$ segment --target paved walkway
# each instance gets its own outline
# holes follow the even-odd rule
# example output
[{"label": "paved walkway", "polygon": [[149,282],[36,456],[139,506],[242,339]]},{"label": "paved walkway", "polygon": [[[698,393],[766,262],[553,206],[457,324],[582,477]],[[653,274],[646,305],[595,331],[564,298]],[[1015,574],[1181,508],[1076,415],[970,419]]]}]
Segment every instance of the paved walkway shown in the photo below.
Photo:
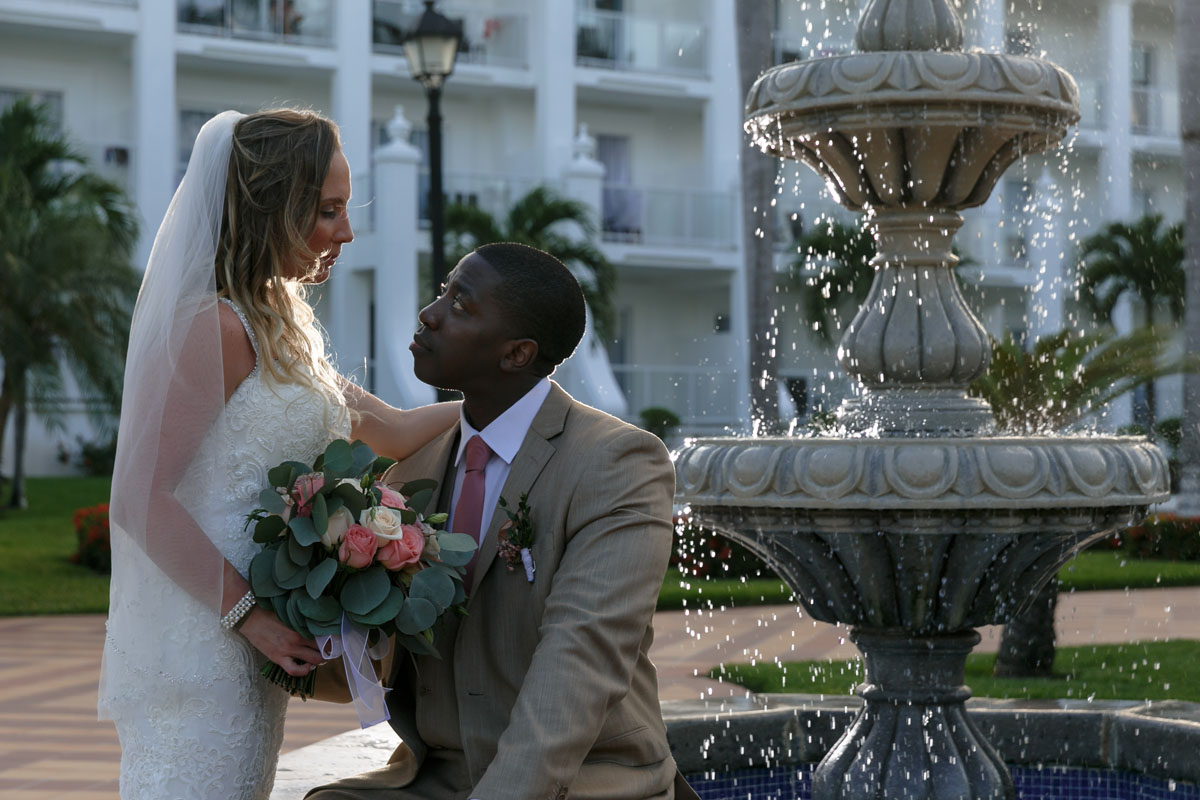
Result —
[{"label": "paved walkway", "polygon": [[[28,618],[0,618],[0,796],[7,800],[115,800],[120,749],[112,725],[95,720],[96,687],[103,633],[103,616],[57,616]],[[789,605],[704,612],[661,612],[655,618],[657,637],[652,653],[659,670],[662,699],[740,696],[744,690],[702,677],[715,664],[767,660],[853,658],[856,652],[841,627],[814,622]],[[1061,597],[1056,625],[1060,644],[1118,643],[1132,640],[1200,639],[1200,588],[1115,592],[1087,592]],[[285,728],[284,751],[290,751],[353,728],[358,724],[350,707],[293,700]],[[984,629],[980,650],[996,650],[998,629]]]}]

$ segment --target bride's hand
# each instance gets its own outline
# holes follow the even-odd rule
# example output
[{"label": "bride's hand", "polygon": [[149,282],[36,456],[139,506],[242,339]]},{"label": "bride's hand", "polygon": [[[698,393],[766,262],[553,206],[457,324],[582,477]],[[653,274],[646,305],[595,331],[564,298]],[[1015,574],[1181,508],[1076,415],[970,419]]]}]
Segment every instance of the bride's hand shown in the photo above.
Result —
[{"label": "bride's hand", "polygon": [[253,646],[293,677],[304,677],[324,660],[315,643],[284,625],[274,614],[260,607],[255,607],[238,630]]}]

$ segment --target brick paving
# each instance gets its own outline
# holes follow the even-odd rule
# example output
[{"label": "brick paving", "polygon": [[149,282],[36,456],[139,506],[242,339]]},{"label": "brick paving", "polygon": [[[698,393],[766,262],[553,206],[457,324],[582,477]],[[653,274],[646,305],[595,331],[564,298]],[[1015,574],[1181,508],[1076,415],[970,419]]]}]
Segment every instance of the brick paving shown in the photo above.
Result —
[{"label": "brick paving", "polygon": [[[7,800],[115,800],[120,747],[111,723],[96,721],[96,689],[104,627],[101,615],[0,618],[0,796]],[[739,696],[743,689],[702,677],[715,664],[769,660],[854,658],[856,652],[842,628],[812,621],[791,606],[769,606],[696,612],[661,612],[655,617],[656,639],[652,653],[660,675],[660,695],[663,700]],[[1200,588],[1110,592],[1087,592],[1061,596],[1057,617],[1058,642],[1063,645],[1200,638]],[[288,752],[358,726],[350,707],[295,700],[288,710],[283,749]],[[994,651],[998,643],[998,629],[987,628],[979,649]]]}]

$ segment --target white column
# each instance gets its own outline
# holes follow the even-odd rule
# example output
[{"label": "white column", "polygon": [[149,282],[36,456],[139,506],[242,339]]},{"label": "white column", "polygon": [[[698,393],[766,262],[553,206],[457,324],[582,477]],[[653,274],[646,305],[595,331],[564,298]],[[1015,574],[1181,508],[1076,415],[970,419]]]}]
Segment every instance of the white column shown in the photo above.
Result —
[{"label": "white column", "polygon": [[141,217],[141,234],[135,256],[135,264],[142,269],[147,262],[155,234],[173,195],[178,169],[178,107],[176,98],[175,3],[145,2],[140,4],[138,14],[139,27],[132,49],[134,136],[136,145],[133,191]]},{"label": "white column", "polygon": [[[603,345],[596,335],[589,310],[587,328],[583,340],[573,355],[560,366],[555,376],[574,397],[587,404],[619,417],[626,417],[629,412],[628,405],[613,372]],[[598,224],[602,199],[602,188],[605,171],[604,167],[595,157],[596,142],[582,126],[575,140],[573,158],[565,173],[566,195],[588,206],[593,223]]]},{"label": "white column", "polygon": [[1061,235],[1062,204],[1058,188],[1051,175],[1049,167],[1045,167],[1036,184],[1030,229],[1029,262],[1037,277],[1030,296],[1030,307],[1027,315],[1030,325],[1030,332],[1035,339],[1056,333],[1062,329],[1065,323],[1064,313],[1065,285],[1064,272],[1065,240]]},{"label": "white column", "polygon": [[541,179],[556,182],[571,163],[576,119],[575,82],[575,3],[564,0],[541,0],[536,4],[537,12],[531,15],[531,72],[536,76],[535,105],[537,148],[540,157]]},{"label": "white column", "polygon": [[[364,2],[344,2],[334,5],[335,46],[337,51],[337,66],[331,79],[331,103],[330,114],[340,127],[343,151],[348,161],[354,183],[354,205],[370,199],[371,147],[370,133],[371,111],[371,5]],[[330,307],[324,321],[335,351],[347,344],[348,322],[356,310],[351,307],[352,291],[349,283],[352,278],[350,270],[342,269],[333,271],[328,302]],[[352,222],[362,215],[352,214]]]},{"label": "white column", "polygon": [[973,28],[967,31],[968,41],[972,41],[984,51],[990,53],[1004,53],[1006,49],[1007,0],[976,0],[976,12],[969,20],[974,23]]},{"label": "white column", "polygon": [[417,236],[417,187],[420,152],[407,141],[411,126],[399,106],[387,127],[392,141],[375,152],[377,220],[387,220],[376,231],[377,252],[387,254],[388,261],[376,266],[374,283],[376,363],[375,389],[378,395],[387,402],[405,408],[435,402],[436,396],[434,389],[418,380],[412,370],[412,357],[407,348],[418,323],[419,297],[416,250],[413,244]]},{"label": "white column", "polygon": [[[1102,32],[1105,38],[1104,51],[1108,72],[1106,78],[1104,118],[1107,134],[1100,162],[1100,189],[1106,196],[1103,224],[1114,221],[1130,221],[1132,212],[1131,174],[1132,170],[1131,113],[1132,78],[1131,69],[1132,41],[1132,0],[1109,0],[1103,10]],[[1133,328],[1133,308],[1128,298],[1123,298],[1114,310],[1113,320],[1119,334],[1129,333]],[[1111,404],[1108,422],[1113,427],[1132,421],[1132,398],[1127,396]]]}]

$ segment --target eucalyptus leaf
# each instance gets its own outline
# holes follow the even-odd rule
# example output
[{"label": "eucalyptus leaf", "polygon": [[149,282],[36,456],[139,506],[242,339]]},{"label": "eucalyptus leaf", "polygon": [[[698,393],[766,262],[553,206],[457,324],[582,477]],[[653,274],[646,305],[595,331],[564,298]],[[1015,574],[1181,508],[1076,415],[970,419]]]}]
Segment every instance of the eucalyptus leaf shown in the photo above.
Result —
[{"label": "eucalyptus leaf", "polygon": [[288,537],[286,546],[290,560],[298,566],[308,566],[312,558],[313,549],[313,545],[302,545],[293,537]]},{"label": "eucalyptus leaf", "polygon": [[449,550],[459,552],[473,553],[477,549],[477,544],[475,538],[467,534],[446,532],[437,533],[437,538],[442,552]]},{"label": "eucalyptus leaf", "polygon": [[331,517],[339,510],[344,507],[345,503],[343,499],[335,494],[334,492],[330,492],[325,498],[327,515]]},{"label": "eucalyptus leaf", "polygon": [[404,591],[399,586],[392,586],[387,598],[375,609],[366,614],[349,614],[352,619],[362,625],[369,627],[376,627],[396,617],[406,602]]},{"label": "eucalyptus leaf", "polygon": [[416,479],[407,482],[400,487],[399,491],[406,496],[410,497],[420,491],[427,489],[433,490],[438,486],[437,481],[429,478],[423,478],[421,479]]},{"label": "eucalyptus leaf", "polygon": [[287,506],[282,496],[276,490],[269,488],[262,489],[258,496],[258,504],[269,513],[274,514],[282,514]]},{"label": "eucalyptus leaf", "polygon": [[474,554],[471,552],[448,550],[443,550],[437,555],[442,563],[451,567],[465,567],[471,560]]},{"label": "eucalyptus leaf", "polygon": [[408,496],[407,506],[419,513],[423,513],[432,498],[433,492],[433,488],[423,488]]},{"label": "eucalyptus leaf", "polygon": [[266,544],[276,540],[279,536],[288,526],[280,516],[271,515],[261,519],[256,523],[253,535],[253,541],[260,544]]},{"label": "eucalyptus leaf", "polygon": [[284,589],[293,590],[305,585],[309,569],[307,565],[301,566],[294,563],[291,559],[286,548],[280,547],[276,553],[276,557],[274,561],[275,578],[279,586]]},{"label": "eucalyptus leaf", "polygon": [[311,518],[305,517],[294,517],[289,521],[288,526],[291,530],[296,540],[302,545],[310,545],[320,541],[320,536],[316,531],[312,523]]},{"label": "eucalyptus leaf", "polygon": [[440,570],[426,569],[419,572],[414,576],[409,592],[411,598],[423,598],[431,602],[439,614],[445,610],[452,602],[455,594],[455,585],[453,579]]},{"label": "eucalyptus leaf", "polygon": [[341,439],[334,439],[326,449],[324,454],[323,469],[327,482],[351,475],[351,470],[353,463],[353,453],[349,443]]},{"label": "eucalyptus leaf", "polygon": [[396,460],[385,456],[378,456],[370,467],[371,473],[381,476],[389,468],[396,463]]},{"label": "eucalyptus leaf", "polygon": [[349,475],[354,476],[362,475],[376,460],[376,456],[369,446],[360,441],[356,441],[351,447],[352,453],[352,462]]},{"label": "eucalyptus leaf", "polygon": [[351,575],[344,584],[340,595],[342,604],[348,613],[361,615],[369,613],[387,599],[392,585],[386,572],[381,565],[376,564],[364,570]]},{"label": "eucalyptus leaf", "polygon": [[286,607],[290,594],[285,591],[270,598],[273,609],[280,620],[286,624],[288,623],[288,619]]},{"label": "eucalyptus leaf", "polygon": [[411,635],[419,634],[429,628],[436,622],[438,615],[436,608],[429,600],[410,596],[397,615],[394,622],[401,633]]},{"label": "eucalyptus leaf", "polygon": [[315,598],[321,595],[336,573],[338,561],[334,558],[326,558],[314,568],[310,572],[306,580],[306,588],[310,597]]},{"label": "eucalyptus leaf", "polygon": [[415,654],[429,656],[440,659],[441,655],[430,641],[421,635],[407,635],[401,634],[397,638],[399,644],[409,651]]},{"label": "eucalyptus leaf", "polygon": [[312,504],[312,524],[318,536],[322,536],[328,531],[328,523],[329,513],[325,497],[322,493],[318,493],[313,497]]},{"label": "eucalyptus leaf", "polygon": [[314,637],[325,635],[329,636],[340,635],[341,631],[341,622],[340,618],[334,622],[326,624],[321,624],[316,621],[310,620],[308,624],[309,631],[313,634]]},{"label": "eucalyptus leaf", "polygon": [[417,521],[418,515],[416,511],[407,508],[397,510],[403,524],[415,524]]},{"label": "eucalyptus leaf", "polygon": [[291,628],[307,638],[313,638],[307,627],[307,621],[300,609],[299,601],[301,597],[306,597],[305,593],[293,591],[289,594],[286,605],[287,620]]},{"label": "eucalyptus leaf", "polygon": [[370,502],[361,490],[348,484],[340,484],[331,493],[332,499],[340,500],[350,512],[356,520],[364,509],[370,507]]},{"label": "eucalyptus leaf", "polygon": [[308,593],[295,592],[299,598],[298,607],[300,611],[310,623],[319,623],[327,625],[339,624],[342,614],[342,607],[335,598],[328,596],[321,596],[314,598]]},{"label": "eucalyptus leaf", "polygon": [[267,548],[255,555],[250,564],[249,575],[252,589],[257,597],[272,597],[284,594],[285,590],[278,586],[274,573],[274,562],[276,557],[275,548]]}]

